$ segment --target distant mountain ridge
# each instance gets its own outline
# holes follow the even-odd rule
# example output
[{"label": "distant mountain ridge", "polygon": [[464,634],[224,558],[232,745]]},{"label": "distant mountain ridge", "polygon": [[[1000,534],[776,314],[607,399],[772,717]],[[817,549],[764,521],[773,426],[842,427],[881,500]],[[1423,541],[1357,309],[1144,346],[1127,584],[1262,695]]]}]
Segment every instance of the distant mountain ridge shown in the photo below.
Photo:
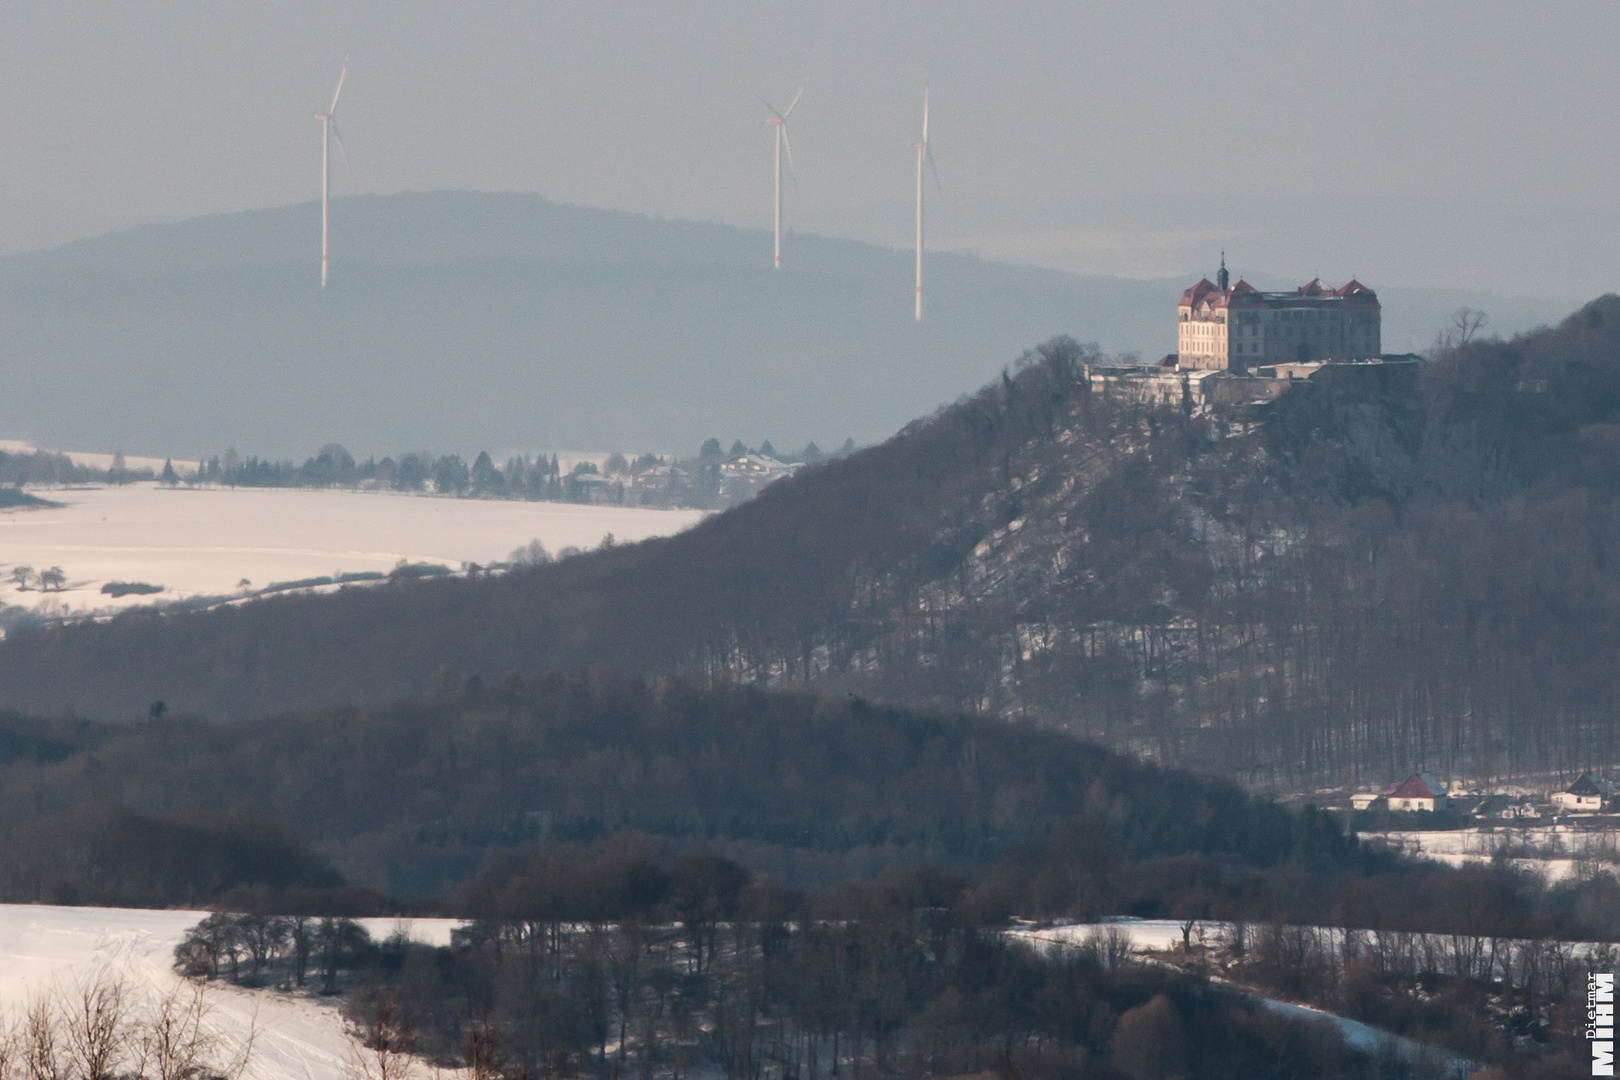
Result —
[{"label": "distant mountain ridge", "polygon": [[[794,445],[876,439],[983,383],[1031,343],[1064,332],[1112,351],[1164,352],[1173,346],[1172,306],[1182,284],[1071,275],[944,253],[928,256],[925,322],[912,322],[911,253],[808,235],[787,236],[782,271],[771,271],[767,231],[562,205],[535,195],[440,192],[340,198],[333,203],[332,284],[323,295],[317,284],[318,207],[313,203],[143,227],[0,260],[0,435],[44,445],[196,458],[234,446],[243,453],[300,458],[333,439],[363,454],[408,450],[694,449],[706,437]],[[1437,324],[1462,294],[1396,295],[1385,291],[1386,315]],[[1511,330],[1535,313],[1497,306],[1497,325]]]},{"label": "distant mountain ridge", "polygon": [[1085,279],[947,254],[929,258],[928,320],[912,323],[910,254],[852,242],[790,235],[781,272],[771,272],[765,232],[566,206],[525,195],[436,193],[339,199],[333,206],[332,284],[323,294],[317,285],[317,208],[311,204],[151,226],[0,261],[1,374],[8,386],[0,430],[38,443],[198,456],[234,445],[245,453],[300,457],[330,439],[364,452],[406,449],[689,448],[710,436],[786,445],[873,440],[986,379],[1030,341],[1082,326],[1096,327],[1113,347],[1151,336],[1142,283]]}]

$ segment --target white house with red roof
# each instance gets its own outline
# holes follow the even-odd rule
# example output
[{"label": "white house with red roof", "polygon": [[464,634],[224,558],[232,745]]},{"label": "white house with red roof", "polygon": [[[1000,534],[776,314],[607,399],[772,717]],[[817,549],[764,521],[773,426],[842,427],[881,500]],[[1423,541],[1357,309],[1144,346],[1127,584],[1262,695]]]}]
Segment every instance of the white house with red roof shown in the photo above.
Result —
[{"label": "white house with red roof", "polygon": [[1327,287],[1317,278],[1290,292],[1262,292],[1241,279],[1231,285],[1223,254],[1216,282],[1204,278],[1183,292],[1178,307],[1178,347],[1176,366],[1182,370],[1218,369],[1239,372],[1262,366],[1335,360],[1346,361],[1378,358],[1381,354],[1381,306],[1375,292],[1354,279],[1336,289]]},{"label": "white house with red roof", "polygon": [[1447,808],[1449,801],[1445,788],[1431,774],[1424,772],[1411,775],[1387,796],[1387,807],[1392,811],[1434,811]]}]

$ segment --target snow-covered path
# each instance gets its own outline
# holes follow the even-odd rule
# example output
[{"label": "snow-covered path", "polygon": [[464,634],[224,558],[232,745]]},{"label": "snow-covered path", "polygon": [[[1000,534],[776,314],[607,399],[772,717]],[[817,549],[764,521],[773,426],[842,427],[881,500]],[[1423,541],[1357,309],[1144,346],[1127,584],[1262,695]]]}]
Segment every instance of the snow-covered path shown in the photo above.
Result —
[{"label": "snow-covered path", "polygon": [[[19,905],[0,905],[0,1013],[17,1014],[37,995],[68,989],[102,971],[121,978],[129,991],[167,990],[179,977],[172,971],[173,951],[187,929],[206,916],[206,912]],[[351,1047],[335,1004],[263,990],[250,992],[215,983],[210,1020],[223,1035],[239,1036],[256,1027],[256,1038],[251,1075],[259,1080],[337,1080]],[[404,924],[384,919],[362,921],[375,938],[387,937],[399,925],[414,939],[435,944],[447,943],[453,920],[417,920]]]}]

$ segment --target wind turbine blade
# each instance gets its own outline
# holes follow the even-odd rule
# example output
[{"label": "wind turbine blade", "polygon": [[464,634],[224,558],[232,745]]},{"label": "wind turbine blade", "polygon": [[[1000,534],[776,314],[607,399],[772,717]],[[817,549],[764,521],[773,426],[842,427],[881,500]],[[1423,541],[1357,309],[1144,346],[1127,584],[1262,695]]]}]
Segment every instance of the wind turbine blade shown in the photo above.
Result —
[{"label": "wind turbine blade", "polygon": [[800,99],[804,91],[804,86],[801,85],[787,109],[781,116],[784,121],[789,116]]},{"label": "wind turbine blade", "polygon": [[928,107],[929,89],[928,84],[925,80],[925,88],[924,105],[922,125],[922,141],[925,147],[928,141],[928,115],[929,111]]},{"label": "wind turbine blade", "polygon": [[779,112],[767,101],[761,96],[761,101],[772,115],[776,117],[778,121],[785,121],[785,117]]},{"label": "wind turbine blade", "polygon": [[346,158],[346,154],[335,120],[331,122],[330,130],[332,138],[339,152],[344,170],[348,170],[349,166]]},{"label": "wind turbine blade", "polygon": [[927,165],[936,187],[937,194],[943,199],[943,190],[939,178],[936,164],[930,148],[924,143],[924,154]]},{"label": "wind turbine blade", "polygon": [[345,63],[341,71],[330,109],[328,114],[335,115],[336,110],[343,83],[346,77],[347,61]]}]

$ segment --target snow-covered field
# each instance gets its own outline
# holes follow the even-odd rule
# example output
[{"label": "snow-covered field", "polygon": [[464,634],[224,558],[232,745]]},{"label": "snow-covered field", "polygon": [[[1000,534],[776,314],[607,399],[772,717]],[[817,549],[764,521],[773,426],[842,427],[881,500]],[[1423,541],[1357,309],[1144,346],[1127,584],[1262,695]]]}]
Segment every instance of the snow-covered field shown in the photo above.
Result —
[{"label": "snow-covered field", "polygon": [[[488,563],[507,559],[514,549],[537,539],[553,554],[565,547],[593,548],[609,533],[624,543],[677,532],[699,521],[704,512],[477,499],[341,490],[190,488],[141,483],[122,486],[30,490],[61,507],[0,511],[0,604],[76,614],[196,597],[241,594],[244,579],[256,590],[274,583],[347,573],[388,572],[402,560],[459,568],[463,562]],[[67,580],[62,591],[19,590],[11,577],[16,566],[61,567]],[[99,590],[115,580],[162,586],[162,593],[111,598]]]},{"label": "snow-covered field", "polygon": [[[206,916],[206,912],[11,905],[0,905],[0,1013],[17,1014],[35,995],[70,990],[78,983],[103,971],[122,979],[126,990],[137,995],[148,990],[163,992],[179,978],[172,971],[173,951],[187,929]],[[249,992],[215,983],[211,1019],[217,1031],[229,1038],[257,1029],[251,1075],[261,1080],[335,1080],[341,1075],[351,1044],[335,1005],[268,991]],[[385,937],[401,926],[411,938],[434,944],[448,943],[453,920],[416,920],[403,924],[383,919],[362,921],[375,937]]]}]

